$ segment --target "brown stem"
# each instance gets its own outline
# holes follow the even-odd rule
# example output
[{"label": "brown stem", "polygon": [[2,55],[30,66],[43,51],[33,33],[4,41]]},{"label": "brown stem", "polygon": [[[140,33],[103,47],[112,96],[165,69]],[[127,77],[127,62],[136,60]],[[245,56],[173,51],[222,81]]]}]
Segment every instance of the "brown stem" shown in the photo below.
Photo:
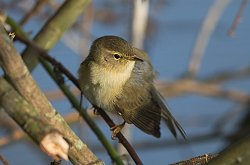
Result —
[{"label": "brown stem", "polygon": [[[116,136],[119,140],[120,143],[126,148],[128,152],[131,156],[133,160],[134,160],[136,164],[141,165],[142,163],[139,157],[133,148],[127,140],[120,131],[119,133],[116,134]],[[105,121],[109,126],[111,128],[115,126],[115,124],[106,113],[102,109],[95,107],[98,111],[98,113],[102,116]]]},{"label": "brown stem", "polygon": [[[77,86],[80,91],[80,85],[79,87],[78,79],[73,76],[62,64],[53,58],[44,50],[38,47],[33,43],[17,35],[16,38],[17,39],[25,44],[30,46],[37,51],[38,51],[38,54],[49,62],[55,67],[62,73],[63,73],[73,82],[75,86]],[[135,162],[136,164],[141,165],[142,163],[139,157],[134,149],[127,140],[122,134],[123,133],[118,133],[117,135],[117,139],[118,137],[120,143],[124,145],[130,155]],[[102,117],[109,126],[110,128],[116,125],[114,123],[110,118],[102,109],[98,109],[98,111]]]},{"label": "brown stem", "polygon": [[233,35],[234,37],[235,31],[239,23],[242,16],[244,10],[248,2],[248,0],[242,0],[241,6],[240,7],[237,13],[235,18],[234,18],[233,22],[228,31],[228,35],[232,37]]},{"label": "brown stem", "polygon": [[9,163],[4,157],[0,155],[0,160],[3,164],[4,165],[9,165]]}]

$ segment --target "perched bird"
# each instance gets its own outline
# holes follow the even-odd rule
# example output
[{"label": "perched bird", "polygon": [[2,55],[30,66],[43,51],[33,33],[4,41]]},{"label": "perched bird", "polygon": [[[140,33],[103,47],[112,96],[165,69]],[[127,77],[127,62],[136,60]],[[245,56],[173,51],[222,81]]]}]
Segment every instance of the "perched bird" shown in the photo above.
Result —
[{"label": "perched bird", "polygon": [[125,40],[116,36],[103,36],[94,41],[86,58],[81,64],[78,72],[79,76],[79,82],[82,92],[89,101],[95,106],[109,112],[119,115],[124,119],[123,123],[112,128],[114,137],[122,129],[125,123],[133,124],[146,133],[160,138],[160,123],[162,117],[175,138],[177,135],[176,128],[185,139],[186,134],[183,129],[170,112],[167,106],[163,102],[163,100],[159,93],[155,88],[153,84],[155,77],[155,72],[149,59],[146,53],[132,46]]}]

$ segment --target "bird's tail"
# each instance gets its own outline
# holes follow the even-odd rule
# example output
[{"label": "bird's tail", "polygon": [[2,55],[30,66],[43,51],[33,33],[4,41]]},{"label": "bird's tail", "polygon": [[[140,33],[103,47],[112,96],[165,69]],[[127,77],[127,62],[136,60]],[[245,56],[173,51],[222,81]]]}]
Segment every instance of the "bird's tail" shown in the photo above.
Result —
[{"label": "bird's tail", "polygon": [[155,95],[153,98],[155,98],[161,109],[161,115],[171,132],[175,137],[176,138],[177,138],[177,134],[176,130],[178,130],[181,135],[185,140],[186,138],[186,134],[184,130],[174,117],[172,115],[169,110],[168,106],[164,104],[163,99],[163,98],[159,92],[155,89],[154,91]]}]

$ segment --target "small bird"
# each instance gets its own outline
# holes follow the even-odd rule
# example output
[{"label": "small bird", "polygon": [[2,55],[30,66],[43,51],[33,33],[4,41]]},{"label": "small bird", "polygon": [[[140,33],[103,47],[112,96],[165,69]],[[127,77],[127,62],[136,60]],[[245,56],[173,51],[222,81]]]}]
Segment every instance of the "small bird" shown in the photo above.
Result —
[{"label": "small bird", "polygon": [[163,103],[163,99],[154,86],[153,82],[156,76],[156,74],[146,53],[143,51],[134,47],[125,40],[116,36],[103,36],[94,41],[91,47],[88,55],[84,61],[82,62],[78,71],[80,88],[85,97],[93,104],[93,106],[118,115],[124,119],[123,123],[112,128],[112,137],[115,137],[117,133],[121,130],[126,123],[134,125],[146,133],[159,138],[161,134],[160,131],[160,122],[162,117],[173,135],[177,137],[177,129],[185,140],[186,135],[185,132],[181,126],[171,114],[168,107]]}]

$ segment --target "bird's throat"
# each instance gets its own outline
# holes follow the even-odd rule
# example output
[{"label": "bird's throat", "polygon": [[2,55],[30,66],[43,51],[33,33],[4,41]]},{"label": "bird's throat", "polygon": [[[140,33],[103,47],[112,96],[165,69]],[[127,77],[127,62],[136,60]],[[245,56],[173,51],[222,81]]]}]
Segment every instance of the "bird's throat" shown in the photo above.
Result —
[{"label": "bird's throat", "polygon": [[135,61],[132,61],[126,65],[123,70],[116,71],[114,70],[110,70],[106,68],[103,68],[99,66],[93,66],[91,73],[91,79],[93,86],[94,87],[87,92],[93,96],[89,96],[95,104],[100,106],[100,107],[109,109],[110,108],[106,107],[108,105],[115,99],[117,95],[121,94],[123,87],[128,80],[131,76],[135,63]]}]

